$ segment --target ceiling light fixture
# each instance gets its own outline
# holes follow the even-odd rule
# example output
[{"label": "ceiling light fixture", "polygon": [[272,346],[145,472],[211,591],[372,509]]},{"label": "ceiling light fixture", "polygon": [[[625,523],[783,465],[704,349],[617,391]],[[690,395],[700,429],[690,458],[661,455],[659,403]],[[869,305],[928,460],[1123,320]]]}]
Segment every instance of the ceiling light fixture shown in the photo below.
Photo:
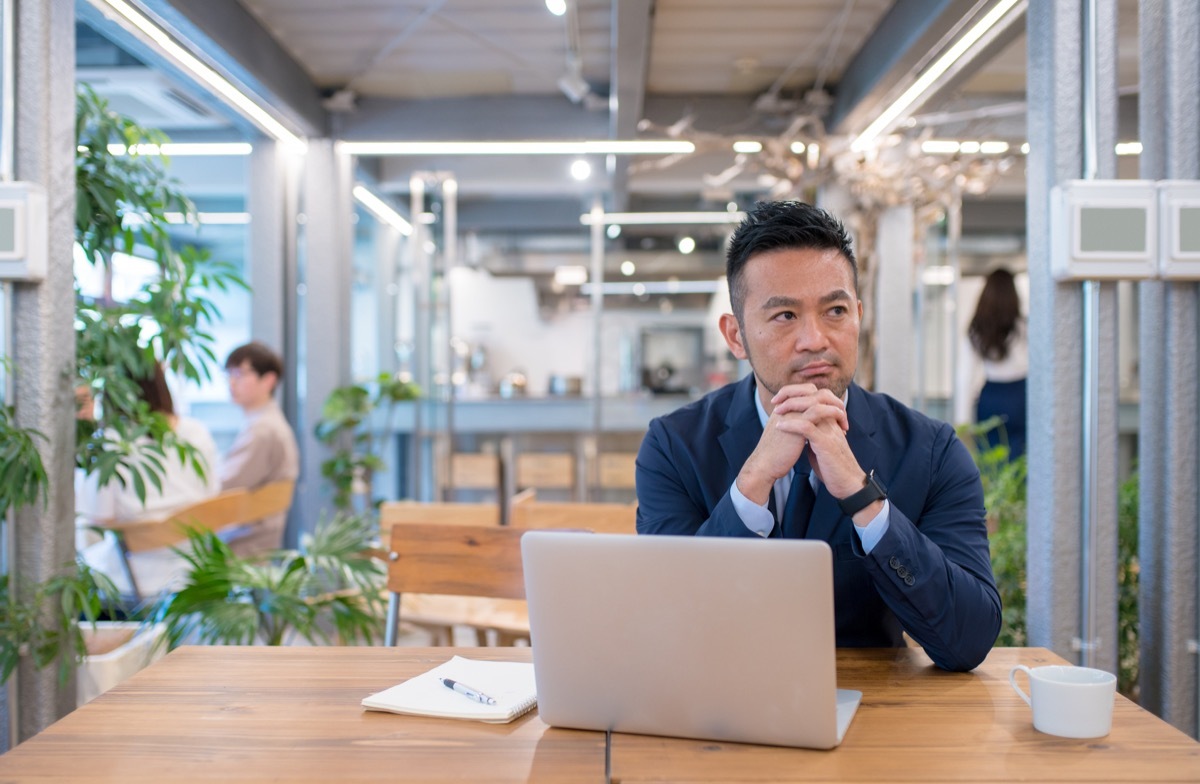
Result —
[{"label": "ceiling light fixture", "polygon": [[1143,148],[1142,143],[1137,140],[1132,142],[1127,142],[1117,143],[1115,151],[1117,156],[1141,155]]},{"label": "ceiling light fixture", "polygon": [[[158,155],[182,157],[189,156],[245,156],[251,154],[253,147],[250,143],[239,142],[229,143],[166,143],[161,145],[149,144],[139,144],[132,147],[132,154],[148,156]],[[110,144],[106,147],[111,155],[125,155],[131,150],[124,145],[118,144]]]},{"label": "ceiling light fixture", "polygon": [[763,146],[761,142],[750,140],[741,140],[733,142],[733,148],[736,153],[749,153],[751,154],[761,152]]},{"label": "ceiling light fixture", "polygon": [[354,185],[352,194],[355,199],[378,219],[396,229],[405,236],[411,236],[413,232],[413,226],[391,206],[362,184]]},{"label": "ceiling light fixture", "polygon": [[577,159],[570,164],[570,173],[573,178],[578,181],[586,181],[591,175],[591,166],[588,161],[581,159]]},{"label": "ceiling light fixture", "polygon": [[211,67],[203,62],[142,12],[123,0],[87,0],[96,8],[111,18],[110,11],[119,17],[116,22],[190,74],[261,129],[264,133],[280,142],[302,149],[307,145],[300,136],[289,129],[258,102],[250,97]]},{"label": "ceiling light fixture", "polygon": [[[643,296],[654,294],[682,295],[687,294],[713,294],[724,290],[724,282],[703,280],[689,281],[672,280],[670,281],[628,282],[618,281],[601,283],[601,291],[603,295],[628,295]],[[580,294],[586,296],[592,292],[596,284],[586,283],[581,286]]]},{"label": "ceiling light fixture", "polygon": [[806,146],[804,142],[791,142],[790,149],[793,154],[800,154],[805,152]]},{"label": "ceiling light fixture", "polygon": [[[198,223],[212,225],[245,225],[251,223],[251,215],[247,212],[197,212],[196,217]],[[176,212],[169,212],[164,214],[168,222],[173,224],[187,222],[187,217],[184,213]]]},{"label": "ceiling light fixture", "polygon": [[863,152],[872,147],[877,138],[901,119],[903,114],[918,105],[926,97],[925,93],[969,52],[994,28],[999,32],[1015,21],[1024,13],[1028,0],[1001,0],[944,53],[938,58],[886,109],[852,142],[851,149],[857,152]]},{"label": "ceiling light fixture", "polygon": [[575,286],[584,284],[588,278],[588,271],[586,267],[579,265],[563,265],[555,268],[554,275],[554,282],[562,286]]},{"label": "ceiling light fixture", "polygon": [[606,213],[585,213],[580,216],[580,222],[584,225],[592,225],[597,222],[610,225],[679,225],[702,224],[732,224],[741,222],[746,216],[745,212],[725,212],[660,212],[622,213],[618,212]]},{"label": "ceiling light fixture", "polygon": [[692,142],[668,140],[585,140],[578,141],[450,142],[418,141],[402,142],[340,142],[340,149],[348,154],[364,156],[497,155],[536,155],[671,154],[686,154],[696,151]]},{"label": "ceiling light fixture", "polygon": [[565,15],[567,8],[566,0],[545,0],[545,4],[548,10],[555,16],[561,16]]},{"label": "ceiling light fixture", "polygon": [[683,236],[678,240],[677,247],[680,253],[686,255],[690,254],[696,249],[696,243],[693,237],[687,236]]}]

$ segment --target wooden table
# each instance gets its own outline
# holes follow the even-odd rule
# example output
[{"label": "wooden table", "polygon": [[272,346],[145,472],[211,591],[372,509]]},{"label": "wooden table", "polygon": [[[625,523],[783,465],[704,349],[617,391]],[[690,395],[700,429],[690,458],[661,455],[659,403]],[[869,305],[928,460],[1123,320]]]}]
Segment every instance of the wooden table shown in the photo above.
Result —
[{"label": "wooden table", "polygon": [[604,733],[548,728],[534,712],[505,726],[362,711],[360,698],[439,664],[453,655],[529,661],[530,649],[244,648],[188,647],[179,649],[0,758],[0,782],[95,781],[99,782],[268,781],[605,781],[606,750],[614,781],[1200,781],[1200,744],[1119,696],[1110,736],[1086,741],[1056,738],[1033,731],[1029,710],[1007,684],[1010,666],[1063,662],[1044,649],[998,649],[972,674],[937,671],[919,649],[839,651],[839,687],[863,690],[864,699],[841,747],[828,752],[615,734],[608,750]]},{"label": "wooden table", "polygon": [[1031,710],[1009,686],[1008,675],[1012,666],[1068,663],[1046,649],[994,649],[982,666],[970,673],[950,673],[936,669],[920,649],[838,650],[838,687],[863,691],[863,700],[840,747],[829,752],[615,734],[611,737],[612,779],[623,783],[649,781],[798,781],[944,781],[948,782],[1037,781],[1177,781],[1200,782],[1200,744],[1120,695],[1116,699],[1111,734],[1102,739],[1074,740],[1046,735],[1033,730]]},{"label": "wooden table", "polygon": [[506,725],[404,716],[363,710],[360,699],[438,665],[456,652],[470,657],[530,661],[529,648],[423,649],[340,647],[183,647],[0,757],[0,782],[127,782],[137,784],[207,781],[240,782],[343,782],[454,781],[474,782],[546,780],[597,782],[605,780],[605,734],[548,728],[534,712]]}]

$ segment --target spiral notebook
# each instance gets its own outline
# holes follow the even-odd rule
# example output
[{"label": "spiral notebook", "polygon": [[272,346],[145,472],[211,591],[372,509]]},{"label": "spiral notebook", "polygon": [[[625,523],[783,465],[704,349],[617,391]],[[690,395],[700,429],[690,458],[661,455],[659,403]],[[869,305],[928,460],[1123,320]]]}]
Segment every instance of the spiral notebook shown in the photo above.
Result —
[{"label": "spiral notebook", "polygon": [[[388,689],[363,698],[362,705],[367,709],[402,714],[474,720],[492,723],[507,723],[536,707],[536,692],[533,663],[486,661],[455,656],[447,662]],[[495,700],[495,704],[485,704],[445,685],[442,679],[449,679],[465,687],[465,691],[477,693]]]}]

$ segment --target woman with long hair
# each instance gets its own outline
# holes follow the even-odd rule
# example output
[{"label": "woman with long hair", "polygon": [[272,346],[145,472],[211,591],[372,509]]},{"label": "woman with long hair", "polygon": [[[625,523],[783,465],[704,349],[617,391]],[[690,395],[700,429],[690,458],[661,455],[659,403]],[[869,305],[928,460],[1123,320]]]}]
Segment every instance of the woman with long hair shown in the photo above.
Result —
[{"label": "woman with long hair", "polygon": [[1026,379],[1028,372],[1028,349],[1025,320],[1021,312],[1021,304],[1012,273],[1002,267],[988,275],[968,330],[970,343],[983,362],[985,381],[976,405],[976,422],[982,422],[992,417],[999,417],[1003,427],[988,432],[988,444],[1008,443],[1010,460],[1024,454],[1026,438]]}]

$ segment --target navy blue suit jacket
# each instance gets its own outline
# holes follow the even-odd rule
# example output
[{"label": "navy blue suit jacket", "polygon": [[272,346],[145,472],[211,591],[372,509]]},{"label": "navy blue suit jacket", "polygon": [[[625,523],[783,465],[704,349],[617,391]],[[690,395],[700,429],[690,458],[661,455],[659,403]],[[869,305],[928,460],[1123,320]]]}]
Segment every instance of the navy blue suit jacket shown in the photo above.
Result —
[{"label": "navy blue suit jacket", "polygon": [[[982,662],[997,637],[1001,624],[1000,601],[991,569],[982,490],[978,469],[950,426],[927,417],[884,395],[870,393],[852,384],[846,406],[850,425],[846,438],[863,471],[874,469],[887,489],[890,503],[889,530],[869,554],[865,554],[851,521],[821,484],[805,538],[826,540],[833,550],[836,634],[839,647],[903,646],[902,629],[908,632],[941,668],[967,671]],[[637,531],[647,534],[758,536],[746,527],[733,506],[729,489],[763,433],[753,399],[755,384],[753,374],[651,422],[636,461]]]}]

